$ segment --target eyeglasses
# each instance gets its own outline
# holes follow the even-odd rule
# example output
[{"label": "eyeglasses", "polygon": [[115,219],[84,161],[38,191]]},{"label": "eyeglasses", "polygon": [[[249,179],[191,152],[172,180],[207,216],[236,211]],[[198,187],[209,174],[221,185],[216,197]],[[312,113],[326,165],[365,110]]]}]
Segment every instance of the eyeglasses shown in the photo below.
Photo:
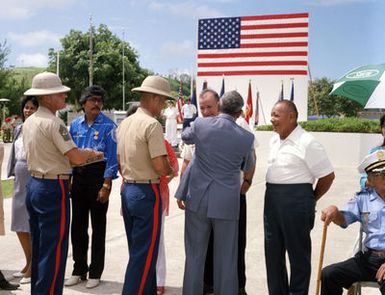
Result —
[{"label": "eyeglasses", "polygon": [[103,99],[99,97],[91,97],[87,98],[87,101],[93,102],[94,103],[103,104]]}]

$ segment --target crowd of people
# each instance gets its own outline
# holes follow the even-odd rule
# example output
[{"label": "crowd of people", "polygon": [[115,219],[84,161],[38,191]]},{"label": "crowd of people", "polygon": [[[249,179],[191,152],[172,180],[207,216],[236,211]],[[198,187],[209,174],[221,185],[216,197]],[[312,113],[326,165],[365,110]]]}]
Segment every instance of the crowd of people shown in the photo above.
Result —
[{"label": "crowd of people", "polygon": [[[176,144],[174,130],[177,114],[169,82],[160,76],[148,76],[139,87],[132,89],[140,95],[139,105],[129,108],[126,119],[118,126],[102,113],[106,93],[102,87],[95,85],[85,88],[78,99],[84,114],[75,119],[68,130],[63,121],[55,116],[55,112],[63,108],[70,88],[63,85],[59,77],[52,73],[44,72],[35,76],[22,101],[23,124],[16,128],[8,165],[8,176],[15,176],[11,229],[16,232],[26,259],[25,266],[12,276],[21,277],[20,284],[31,283],[31,294],[63,294],[63,286],[73,286],[86,279],[86,288],[96,288],[100,283],[105,261],[106,216],[113,180],[121,173],[121,208],[128,245],[129,258],[124,279],[122,294],[162,295],[165,291],[166,269],[163,224],[169,208],[169,182],[178,175],[179,167],[173,148]],[[246,295],[246,278],[245,259],[246,237],[246,195],[252,184],[257,158],[257,141],[243,118],[244,98],[236,91],[226,92],[221,98],[212,89],[205,89],[198,98],[201,117],[194,119],[197,111],[190,103],[185,104],[182,137],[183,143],[181,176],[175,195],[178,206],[185,213],[185,229],[184,233],[185,261],[182,294],[187,295],[207,294],[230,295]],[[311,274],[311,231],[314,225],[316,203],[330,188],[335,177],[334,170],[322,145],[297,123],[298,113],[295,103],[283,99],[275,104],[271,113],[271,123],[276,134],[271,138],[267,163],[264,217],[265,256],[268,290],[270,295],[308,294]],[[333,222],[343,228],[356,221],[361,222],[366,237],[364,241],[365,249],[346,261],[327,266],[322,272],[321,294],[342,294],[342,288],[348,288],[355,282],[365,280],[378,281],[381,292],[385,294],[385,157],[382,146],[372,150],[359,167],[363,177],[362,190],[340,211],[335,205],[323,209],[321,218],[327,225]],[[73,259],[72,275],[66,280],[64,276],[69,242],[70,223]],[[15,290],[19,285],[8,282],[0,271],[0,289]],[[166,128],[171,136],[165,139],[162,126],[158,119],[164,111],[166,118]],[[0,193],[0,234],[4,234],[2,197]],[[89,234],[89,220],[91,220],[91,258],[88,262]],[[286,253],[290,264],[290,279],[286,264]],[[382,131],[385,136],[384,116],[381,120]],[[0,145],[0,158],[5,148]]]}]

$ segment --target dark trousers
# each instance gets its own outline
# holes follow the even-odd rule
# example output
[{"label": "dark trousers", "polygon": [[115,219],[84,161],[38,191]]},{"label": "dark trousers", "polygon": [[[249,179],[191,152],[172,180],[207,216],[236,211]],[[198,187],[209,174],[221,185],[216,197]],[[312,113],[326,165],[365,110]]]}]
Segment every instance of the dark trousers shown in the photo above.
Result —
[{"label": "dark trousers", "polygon": [[191,118],[191,119],[184,118],[183,121],[183,131],[186,127],[190,127],[190,123],[194,121],[195,118]]},{"label": "dark trousers", "polygon": [[122,294],[125,295],[151,295],[156,294],[156,266],[161,225],[161,214],[162,208],[159,189],[159,185],[153,184],[132,184],[124,183],[121,193],[122,209],[127,238],[129,253],[129,260],[126,271]]},{"label": "dark trousers", "polygon": [[[267,183],[266,188],[264,212],[265,252],[265,256],[267,273],[268,289],[270,295],[308,295],[311,271],[311,243],[310,232],[314,225],[315,209],[315,201],[312,184],[271,184]],[[285,255],[287,250],[290,263],[290,283],[288,280]]]},{"label": "dark trousers", "polygon": [[63,291],[64,276],[68,249],[69,213],[68,180],[57,180],[39,179],[31,177],[27,187],[26,204],[30,219],[30,225],[32,241],[31,295],[51,294],[61,295]]},{"label": "dark trousers", "polygon": [[[247,220],[247,216],[246,195],[240,194],[240,209],[239,220],[238,243],[238,278],[239,288],[245,288],[246,282],[245,260],[246,238]],[[207,252],[205,263],[204,278],[204,283],[208,286],[212,287],[214,285],[213,281],[213,277],[214,272],[213,267],[213,232],[211,232]]]},{"label": "dark trousers", "polygon": [[[348,289],[354,283],[360,281],[376,281],[375,276],[377,271],[382,264],[385,263],[385,257],[380,257],[373,255],[372,255],[370,251],[364,253],[360,252],[355,255],[354,257],[342,262],[330,265],[326,267],[322,270],[321,285],[321,295],[339,295],[343,293],[343,288]],[[382,295],[385,295],[385,280],[379,286]]]},{"label": "dark trousers", "polygon": [[[103,179],[104,168],[104,164],[94,164],[89,167],[76,168],[74,171],[72,188],[71,193],[73,218],[72,216],[71,237],[73,252],[74,268],[72,274],[80,276],[85,275],[89,272],[89,278],[94,279],[99,279],[104,269],[105,253],[106,221],[106,216],[108,208],[108,202],[102,204],[97,201],[98,194],[103,184],[104,178]],[[89,244],[88,225],[89,227],[89,216],[91,216],[92,233],[91,250],[91,259],[90,264],[88,267],[87,255]],[[95,169],[91,174],[90,169]]]}]

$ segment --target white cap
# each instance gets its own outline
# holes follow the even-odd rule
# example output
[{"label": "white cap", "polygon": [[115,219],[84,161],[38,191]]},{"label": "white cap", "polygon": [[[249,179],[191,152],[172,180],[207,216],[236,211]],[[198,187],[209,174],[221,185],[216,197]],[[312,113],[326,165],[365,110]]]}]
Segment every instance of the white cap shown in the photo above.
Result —
[{"label": "white cap", "polygon": [[362,173],[381,172],[385,170],[385,150],[378,150],[366,156],[362,161],[358,168],[359,172]]}]

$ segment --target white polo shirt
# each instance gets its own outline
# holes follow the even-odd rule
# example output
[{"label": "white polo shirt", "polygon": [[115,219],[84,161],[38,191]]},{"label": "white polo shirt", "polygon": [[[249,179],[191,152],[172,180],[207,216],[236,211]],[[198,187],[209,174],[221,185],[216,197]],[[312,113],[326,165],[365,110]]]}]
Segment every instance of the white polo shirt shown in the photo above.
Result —
[{"label": "white polo shirt", "polygon": [[277,133],[270,141],[270,150],[268,160],[268,167],[266,177],[267,183],[280,184],[308,183],[313,184],[315,180],[325,176],[333,172],[333,168],[328,158],[324,147],[309,133],[305,131],[298,125],[286,139],[281,140]]},{"label": "white polo shirt", "polygon": [[197,112],[195,105],[191,104],[186,104],[182,107],[181,111],[185,119],[192,119]]}]

